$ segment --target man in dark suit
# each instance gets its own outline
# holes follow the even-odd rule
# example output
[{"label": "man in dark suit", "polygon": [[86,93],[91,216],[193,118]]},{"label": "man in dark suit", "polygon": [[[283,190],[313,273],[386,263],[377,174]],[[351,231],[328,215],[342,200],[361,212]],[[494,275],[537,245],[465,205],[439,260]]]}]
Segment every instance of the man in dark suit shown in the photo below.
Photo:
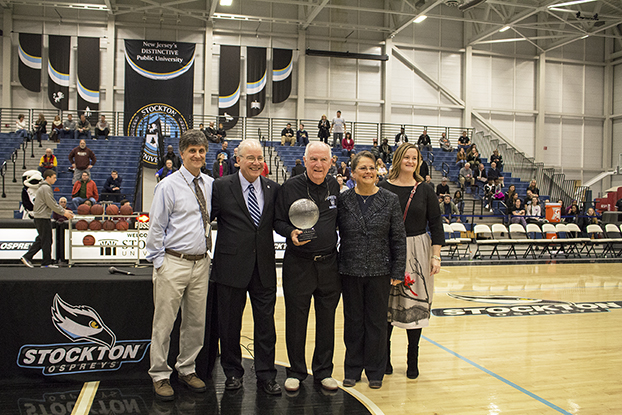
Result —
[{"label": "man in dark suit", "polygon": [[276,333],[274,319],[276,296],[276,273],[273,231],[274,208],[279,184],[260,176],[265,164],[260,141],[248,139],[239,144],[237,158],[240,170],[237,174],[225,176],[215,182],[212,201],[212,219],[216,218],[218,222],[218,233],[211,276],[216,285],[221,351],[221,364],[226,377],[225,390],[235,390],[241,388],[244,371],[241,358],[240,335],[243,313],[248,292],[253,310],[255,366],[257,385],[267,393],[273,395],[281,394],[281,388],[276,381],[275,354]]}]

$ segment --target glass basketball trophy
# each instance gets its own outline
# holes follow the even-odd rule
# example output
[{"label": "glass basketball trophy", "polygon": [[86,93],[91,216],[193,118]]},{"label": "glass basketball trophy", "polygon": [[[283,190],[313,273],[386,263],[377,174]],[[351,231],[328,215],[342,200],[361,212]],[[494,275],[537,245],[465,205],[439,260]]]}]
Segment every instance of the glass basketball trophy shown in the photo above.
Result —
[{"label": "glass basketball trophy", "polygon": [[302,233],[298,235],[298,241],[301,242],[317,238],[316,231],[312,228],[317,222],[319,218],[319,210],[316,204],[310,199],[303,198],[297,200],[290,206],[289,213],[289,217],[291,222],[294,226],[302,231]]}]

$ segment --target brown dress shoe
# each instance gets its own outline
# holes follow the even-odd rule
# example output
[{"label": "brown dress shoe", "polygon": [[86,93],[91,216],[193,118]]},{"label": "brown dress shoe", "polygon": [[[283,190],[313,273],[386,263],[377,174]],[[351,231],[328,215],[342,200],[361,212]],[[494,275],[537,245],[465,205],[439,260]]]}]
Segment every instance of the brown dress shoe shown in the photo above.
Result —
[{"label": "brown dress shoe", "polygon": [[169,379],[164,379],[157,381],[153,382],[154,387],[154,391],[156,395],[156,397],[163,401],[170,401],[174,399],[174,391],[171,386]]},{"label": "brown dress shoe", "polygon": [[200,393],[206,391],[206,386],[204,382],[195,374],[197,373],[192,373],[185,376],[179,376],[180,382],[186,385],[191,391]]}]

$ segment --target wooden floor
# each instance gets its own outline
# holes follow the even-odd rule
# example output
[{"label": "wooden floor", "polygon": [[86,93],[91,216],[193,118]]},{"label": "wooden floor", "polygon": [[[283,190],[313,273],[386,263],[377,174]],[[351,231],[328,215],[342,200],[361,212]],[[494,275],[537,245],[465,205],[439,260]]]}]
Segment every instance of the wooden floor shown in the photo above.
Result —
[{"label": "wooden floor", "polygon": [[[365,380],[346,390],[364,402],[370,411],[377,414],[622,414],[622,264],[548,264],[544,265],[445,267],[436,279],[433,309],[452,309],[443,313],[451,316],[433,317],[429,328],[424,329],[420,350],[420,377],[416,380],[408,380],[405,375],[406,336],[403,330],[395,329],[393,336],[393,356],[394,374],[386,377],[380,390],[370,390]],[[277,361],[287,367],[283,297],[278,297],[276,314],[277,334]],[[334,378],[343,381],[343,317],[341,303],[338,310]],[[449,297],[449,293],[460,295],[519,297],[514,305],[475,302]],[[310,321],[307,343],[307,362],[312,361],[314,321]],[[247,306],[243,334],[252,338],[252,316]],[[525,305],[530,301],[523,298],[561,302],[557,305]],[[504,316],[509,313],[524,314],[517,316]],[[460,310],[474,307],[479,310]]]}]

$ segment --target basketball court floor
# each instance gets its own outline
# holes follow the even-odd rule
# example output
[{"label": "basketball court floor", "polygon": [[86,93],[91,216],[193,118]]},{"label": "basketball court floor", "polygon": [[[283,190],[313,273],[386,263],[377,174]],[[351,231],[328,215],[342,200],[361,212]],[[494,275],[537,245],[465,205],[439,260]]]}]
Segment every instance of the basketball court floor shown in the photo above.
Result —
[{"label": "basketball court floor", "polygon": [[[436,279],[433,317],[429,328],[424,329],[420,347],[420,377],[414,381],[406,378],[406,336],[404,331],[395,329],[392,341],[394,374],[385,377],[383,387],[378,390],[369,389],[365,377],[353,388],[341,388],[335,393],[327,393],[318,388],[310,376],[297,394],[270,397],[256,390],[252,368],[252,315],[248,306],[245,315],[242,343],[244,347],[246,372],[243,389],[235,393],[224,392],[224,376],[218,364],[205,394],[193,394],[173,382],[178,398],[172,403],[162,404],[154,400],[149,379],[112,384],[108,381],[44,386],[0,385],[0,414],[140,414],[383,414],[622,414],[622,264],[580,264],[558,264],[463,266],[444,267]],[[278,381],[284,383],[287,362],[283,297],[279,296],[276,309]],[[340,305],[338,310],[334,377],[339,381],[343,380],[343,313]],[[313,352],[314,336],[312,315],[307,340],[308,362]]]}]

